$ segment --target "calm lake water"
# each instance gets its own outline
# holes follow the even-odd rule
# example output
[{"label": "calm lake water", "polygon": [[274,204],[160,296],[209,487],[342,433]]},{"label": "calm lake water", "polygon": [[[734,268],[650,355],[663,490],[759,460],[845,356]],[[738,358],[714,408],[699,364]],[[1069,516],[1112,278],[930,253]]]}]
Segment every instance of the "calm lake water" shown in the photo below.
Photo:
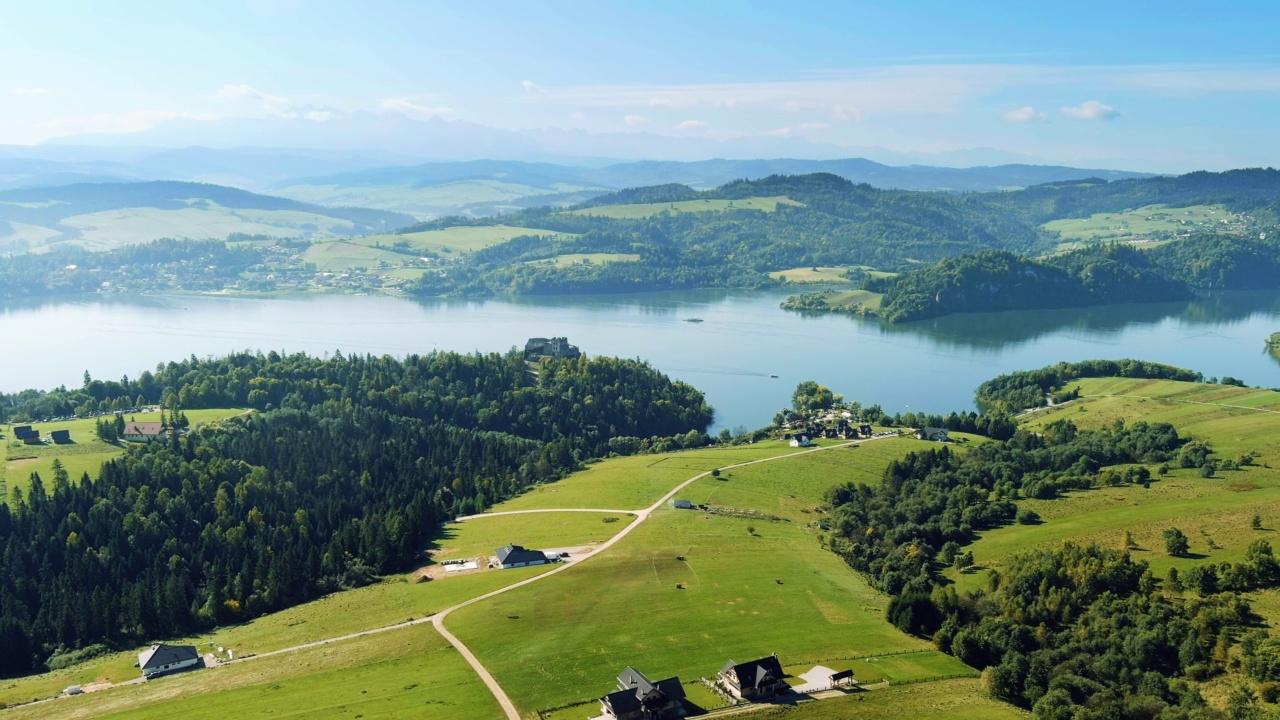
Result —
[{"label": "calm lake water", "polygon": [[402,299],[370,296],[330,296],[262,299],[170,296],[105,297],[0,308],[0,334],[8,348],[0,360],[0,390],[80,386],[85,369],[100,378],[133,377],[158,363],[193,355],[202,357],[246,349],[403,355],[437,350],[504,351],[532,336],[566,335],[587,354],[644,358],[662,371],[702,388],[717,411],[715,427],[762,426],[787,403],[796,383],[811,378],[865,404],[880,403],[887,411],[923,410],[934,412],[973,408],[973,390],[982,381],[1009,370],[1037,368],[1061,360],[1133,357],[1190,367],[1211,376],[1231,375],[1257,385],[1280,387],[1280,364],[1263,351],[1263,339],[1280,329],[1280,293],[1228,294],[1190,302],[1095,307],[1085,309],[960,315],[896,326],[841,316],[802,316],[779,309],[783,294],[707,291],[634,295],[475,301]]}]

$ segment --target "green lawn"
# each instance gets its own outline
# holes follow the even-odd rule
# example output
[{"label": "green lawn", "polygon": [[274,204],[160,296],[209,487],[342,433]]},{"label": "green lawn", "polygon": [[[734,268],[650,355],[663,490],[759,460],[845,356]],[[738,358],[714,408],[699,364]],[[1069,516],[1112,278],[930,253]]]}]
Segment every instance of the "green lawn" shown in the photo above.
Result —
[{"label": "green lawn", "polygon": [[874,718],[878,720],[1008,720],[1031,717],[1029,713],[987,697],[979,679],[957,679],[943,681],[897,686],[863,692],[852,693],[840,698],[774,708],[745,716],[761,720],[846,720],[850,718]]},{"label": "green lawn", "polygon": [[[714,673],[729,657],[742,661],[777,651],[787,664],[816,664],[826,659],[923,647],[925,642],[900,633],[882,619],[885,599],[818,543],[817,531],[801,522],[747,520],[665,508],[600,557],[561,573],[554,581],[528,586],[463,609],[450,616],[449,628],[469,645],[525,711],[583,701],[608,689],[613,675],[629,663],[656,677],[675,674],[686,680]],[[847,474],[837,466],[878,478],[889,456],[841,449],[768,464],[778,470],[789,463],[810,463],[813,471],[827,477],[794,484],[797,496],[813,497],[828,479]],[[745,471],[730,471],[728,481],[707,477],[689,488],[692,498],[718,491],[719,486],[745,486],[751,482]],[[758,498],[777,494],[771,487],[759,490]],[[744,500],[749,489],[733,490]],[[840,458],[833,464],[818,454]]]},{"label": "green lawn", "polygon": [[1058,251],[1068,251],[1092,242],[1123,239],[1145,241],[1167,240],[1195,232],[1220,231],[1243,222],[1242,216],[1229,212],[1219,205],[1200,205],[1176,208],[1159,205],[1152,205],[1124,212],[1098,213],[1086,218],[1071,218],[1052,221],[1041,225],[1042,229],[1058,234],[1061,240]]},{"label": "green lawn", "polygon": [[[973,549],[978,566],[999,568],[1008,556],[1030,548],[1051,546],[1069,540],[1122,548],[1127,530],[1138,544],[1134,557],[1149,562],[1158,577],[1174,566],[1183,571],[1200,562],[1238,561],[1251,541],[1272,535],[1250,529],[1252,515],[1261,515],[1267,528],[1280,528],[1280,452],[1275,443],[1280,414],[1230,407],[1234,405],[1266,409],[1280,409],[1280,392],[1203,384],[1111,378],[1082,380],[1071,384],[1090,397],[1030,415],[1023,421],[1034,428],[1063,417],[1082,427],[1106,426],[1118,420],[1173,423],[1181,435],[1208,441],[1219,459],[1236,458],[1247,451],[1258,455],[1254,466],[1232,471],[1219,471],[1214,479],[1201,478],[1197,469],[1176,468],[1163,478],[1156,476],[1150,488],[1119,486],[1076,492],[1057,500],[1018,500],[1019,507],[1035,510],[1045,521],[1038,526],[1013,525],[985,532]],[[1169,558],[1164,551],[1162,532],[1176,526],[1189,536],[1193,558]],[[965,588],[977,588],[985,584],[985,572],[958,575],[948,571]]]},{"label": "green lawn", "polygon": [[[518,544],[533,549],[568,547],[604,542],[634,520],[634,515],[567,512],[502,516],[480,517],[460,523],[450,523],[444,526],[441,538],[436,541],[432,559],[453,559],[492,555],[495,549],[508,544]],[[605,522],[605,518],[615,518],[613,522]]]},{"label": "green lawn", "polygon": [[318,271],[341,272],[358,268],[377,269],[380,262],[398,268],[403,264],[417,259],[413,256],[344,241],[313,243],[302,255],[304,262],[313,263]]},{"label": "green lawn", "polygon": [[639,509],[650,505],[673,487],[699,473],[733,464],[780,454],[791,450],[783,441],[767,441],[759,443],[655,455],[641,455],[613,459],[593,465],[558,482],[541,485],[493,509],[498,510],[515,510],[557,508]]},{"label": "green lawn", "polygon": [[278,656],[168,677],[141,684],[60,700],[55,703],[7,711],[13,718],[111,718],[133,720],[181,718],[193,720],[223,720],[228,717],[315,718],[427,718],[447,720],[496,719],[502,716],[495,700],[461,657],[430,626],[422,625]]},{"label": "green lawn", "polygon": [[[4,430],[4,461],[0,466],[0,497],[7,497],[11,489],[18,488],[27,489],[31,472],[39,473],[48,489],[51,483],[53,460],[59,459],[73,481],[77,481],[86,473],[95,478],[103,463],[123,453],[125,445],[111,445],[98,440],[95,433],[96,418],[49,423],[29,423],[46,438],[55,430],[69,430],[72,444],[30,446],[14,440],[10,428]],[[208,409],[184,411],[193,427],[225,418],[245,411],[232,409]],[[132,413],[125,416],[127,420],[136,420],[142,422],[159,420],[159,413]]]},{"label": "green lawn", "polygon": [[777,197],[755,197],[735,200],[705,199],[665,203],[649,203],[599,206],[572,211],[573,214],[619,219],[640,219],[654,216],[664,212],[677,213],[700,212],[719,212],[745,209],[772,212],[776,210],[778,205],[799,206],[803,204],[783,196]]}]

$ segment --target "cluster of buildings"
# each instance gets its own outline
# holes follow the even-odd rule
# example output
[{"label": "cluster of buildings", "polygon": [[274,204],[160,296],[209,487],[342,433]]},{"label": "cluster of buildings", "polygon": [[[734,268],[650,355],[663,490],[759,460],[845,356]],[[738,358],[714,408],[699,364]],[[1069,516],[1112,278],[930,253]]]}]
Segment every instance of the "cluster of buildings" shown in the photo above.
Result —
[{"label": "cluster of buildings", "polygon": [[[617,690],[599,698],[601,713],[599,720],[666,720],[685,716],[684,702],[685,693],[678,676],[651,682],[644,674],[632,667],[627,667],[617,678]],[[744,663],[736,663],[731,660],[723,666],[713,682],[721,691],[738,700],[745,701],[764,700],[789,691],[782,666],[775,654]],[[851,677],[852,671],[845,671]]]},{"label": "cluster of buildings", "polygon": [[552,338],[531,338],[525,343],[524,356],[527,361],[541,357],[568,358],[577,358],[581,356],[579,348],[569,343],[566,337],[556,337]]}]

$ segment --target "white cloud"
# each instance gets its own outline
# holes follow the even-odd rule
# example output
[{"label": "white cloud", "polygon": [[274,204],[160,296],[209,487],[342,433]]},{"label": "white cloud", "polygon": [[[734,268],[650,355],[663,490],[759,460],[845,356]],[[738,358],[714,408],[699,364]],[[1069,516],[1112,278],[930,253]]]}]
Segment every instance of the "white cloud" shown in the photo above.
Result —
[{"label": "white cloud", "polygon": [[450,117],[456,114],[452,108],[443,106],[437,107],[430,107],[419,105],[402,98],[391,98],[380,102],[379,109],[384,112],[396,112],[411,118],[422,120],[434,117]]},{"label": "white cloud", "polygon": [[624,117],[624,123],[629,126],[641,126],[649,124],[651,121],[647,118],[637,115],[629,114]]},{"label": "white cloud", "polygon": [[1047,114],[1030,106],[1025,106],[1008,112],[1003,115],[1003,119],[1010,122],[1023,123],[1043,122],[1047,121]]},{"label": "white cloud", "polygon": [[235,101],[244,100],[255,100],[270,104],[281,104],[289,102],[286,98],[272,95],[262,92],[246,84],[228,84],[221,87],[217,94],[218,99]]},{"label": "white cloud", "polygon": [[318,122],[324,122],[338,118],[340,114],[330,111],[315,110],[306,113],[304,116],[307,120]]},{"label": "white cloud", "polygon": [[32,97],[37,96],[44,96],[50,94],[49,89],[40,87],[13,87],[8,90],[9,94],[20,96]]},{"label": "white cloud", "polygon": [[1114,108],[1095,100],[1088,100],[1077,106],[1065,106],[1061,108],[1061,113],[1068,117],[1085,120],[1114,120],[1122,115]]},{"label": "white cloud", "polygon": [[762,134],[767,136],[784,137],[788,137],[794,134],[794,129],[789,127],[784,127],[763,132]]},{"label": "white cloud", "polygon": [[520,84],[526,93],[532,95],[544,96],[548,94],[546,90],[535,83],[526,79]]},{"label": "white cloud", "polygon": [[680,129],[689,130],[692,129],[700,129],[708,127],[708,123],[702,121],[690,119],[691,120],[685,120],[677,124],[675,128]]}]

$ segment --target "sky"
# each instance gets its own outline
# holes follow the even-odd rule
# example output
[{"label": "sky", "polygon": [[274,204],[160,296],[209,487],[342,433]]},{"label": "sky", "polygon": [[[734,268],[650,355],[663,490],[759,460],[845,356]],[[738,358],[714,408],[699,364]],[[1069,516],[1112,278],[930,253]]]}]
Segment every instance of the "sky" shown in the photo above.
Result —
[{"label": "sky", "polygon": [[225,0],[218,2],[81,2],[0,0],[0,144],[30,144],[81,134],[140,133],[179,119],[199,123],[229,118],[286,118],[313,123],[333,122],[358,111],[473,123],[508,130],[579,129],[594,133],[643,133],[722,142],[754,138],[796,138],[822,145],[834,156],[868,146],[924,154],[987,147],[1053,162],[1163,171],[1280,165],[1280,3],[980,2],[629,2],[528,2]]}]

